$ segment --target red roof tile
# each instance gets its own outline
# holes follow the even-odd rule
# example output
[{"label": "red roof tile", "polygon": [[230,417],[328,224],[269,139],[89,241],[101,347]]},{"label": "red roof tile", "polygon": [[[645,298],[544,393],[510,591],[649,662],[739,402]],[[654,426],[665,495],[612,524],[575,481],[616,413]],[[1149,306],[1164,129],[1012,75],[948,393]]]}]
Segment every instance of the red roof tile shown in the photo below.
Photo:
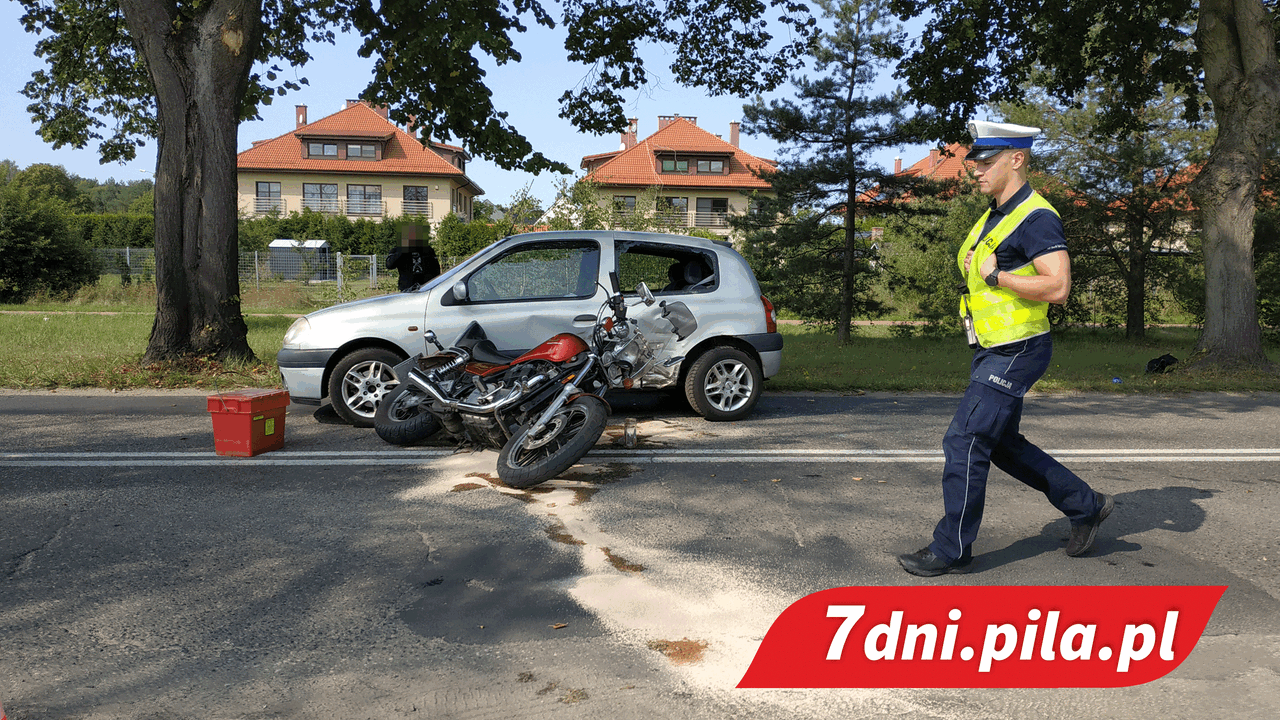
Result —
[{"label": "red roof tile", "polygon": [[[775,162],[756,157],[702,129],[685,117],[677,117],[672,122],[629,149],[583,157],[583,167],[587,167],[588,161],[616,155],[588,173],[587,178],[602,185],[646,187],[650,186],[698,188],[753,189],[766,189],[770,187],[768,182],[752,174],[752,169],[771,170],[777,166]],[[660,173],[657,157],[669,155],[695,157],[726,157],[729,161],[729,173],[720,175],[691,173],[687,174]]]},{"label": "red roof tile", "polygon": [[[364,103],[355,103],[340,111],[273,139],[255,142],[252,147],[237,155],[238,170],[264,170],[288,172],[431,175],[436,176],[452,176],[470,182],[465,173]],[[375,161],[362,161],[303,157],[303,138],[316,137],[385,140],[382,159]],[[460,148],[442,146],[460,152]]]},{"label": "red roof tile", "polygon": [[970,148],[958,143],[953,143],[946,146],[944,151],[931,151],[930,155],[924,158],[897,174],[912,175],[933,180],[945,180],[968,177],[968,172],[963,159]]}]

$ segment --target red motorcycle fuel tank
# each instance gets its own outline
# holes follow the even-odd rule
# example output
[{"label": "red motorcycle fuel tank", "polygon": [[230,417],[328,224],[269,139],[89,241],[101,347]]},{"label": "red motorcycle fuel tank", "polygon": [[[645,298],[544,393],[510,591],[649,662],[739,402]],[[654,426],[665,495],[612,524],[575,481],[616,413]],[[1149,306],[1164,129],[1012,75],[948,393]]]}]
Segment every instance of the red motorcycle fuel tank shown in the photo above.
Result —
[{"label": "red motorcycle fuel tank", "polygon": [[554,336],[533,349],[514,360],[511,364],[514,365],[535,360],[544,360],[556,363],[566,362],[575,356],[589,350],[587,343],[576,335],[569,333],[562,333]]}]

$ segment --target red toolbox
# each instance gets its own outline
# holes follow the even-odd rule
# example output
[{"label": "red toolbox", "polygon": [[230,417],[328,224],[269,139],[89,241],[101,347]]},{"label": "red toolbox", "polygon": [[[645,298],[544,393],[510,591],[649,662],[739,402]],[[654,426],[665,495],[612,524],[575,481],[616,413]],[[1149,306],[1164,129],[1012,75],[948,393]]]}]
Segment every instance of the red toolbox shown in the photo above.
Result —
[{"label": "red toolbox", "polygon": [[211,414],[214,433],[215,451],[217,455],[249,457],[281,448],[284,442],[285,412],[290,400],[288,391],[267,389],[244,389],[207,396],[208,409]]}]

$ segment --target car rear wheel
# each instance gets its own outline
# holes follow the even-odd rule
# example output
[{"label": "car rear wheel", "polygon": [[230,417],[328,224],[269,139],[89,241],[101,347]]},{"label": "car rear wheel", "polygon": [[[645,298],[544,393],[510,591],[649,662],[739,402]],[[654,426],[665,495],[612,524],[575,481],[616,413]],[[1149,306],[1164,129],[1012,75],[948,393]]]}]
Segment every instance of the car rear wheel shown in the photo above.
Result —
[{"label": "car rear wheel", "polygon": [[759,364],[746,352],[730,346],[717,346],[698,357],[691,368],[685,380],[685,394],[692,408],[701,416],[712,421],[731,421],[740,419],[750,414],[759,398],[763,381]]},{"label": "car rear wheel", "polygon": [[330,376],[328,389],[332,407],[341,418],[355,427],[373,427],[378,404],[385,395],[399,384],[393,369],[402,359],[391,351],[381,348],[363,348],[345,355],[334,367]]}]

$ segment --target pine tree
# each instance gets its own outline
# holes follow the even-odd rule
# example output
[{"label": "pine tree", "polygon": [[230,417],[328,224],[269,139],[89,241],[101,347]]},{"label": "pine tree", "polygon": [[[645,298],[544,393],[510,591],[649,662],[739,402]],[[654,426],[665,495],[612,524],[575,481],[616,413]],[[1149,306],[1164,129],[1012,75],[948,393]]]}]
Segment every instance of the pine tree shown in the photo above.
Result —
[{"label": "pine tree", "polygon": [[744,250],[752,256],[762,281],[782,306],[815,323],[834,327],[838,343],[848,342],[854,316],[875,316],[883,312],[872,291],[875,257],[868,231],[859,231],[859,219],[899,211],[906,206],[895,201],[908,191],[917,191],[907,178],[897,177],[870,163],[870,151],[913,142],[903,133],[906,105],[900,92],[874,93],[881,71],[902,55],[903,34],[889,12],[887,0],[818,0],[828,31],[820,33],[810,48],[814,76],[794,76],[795,99],[758,100],[744,107],[744,131],[770,137],[783,146],[783,158],[775,172],[766,175],[778,197],[758,199],[754,210],[739,225],[749,235]]}]

